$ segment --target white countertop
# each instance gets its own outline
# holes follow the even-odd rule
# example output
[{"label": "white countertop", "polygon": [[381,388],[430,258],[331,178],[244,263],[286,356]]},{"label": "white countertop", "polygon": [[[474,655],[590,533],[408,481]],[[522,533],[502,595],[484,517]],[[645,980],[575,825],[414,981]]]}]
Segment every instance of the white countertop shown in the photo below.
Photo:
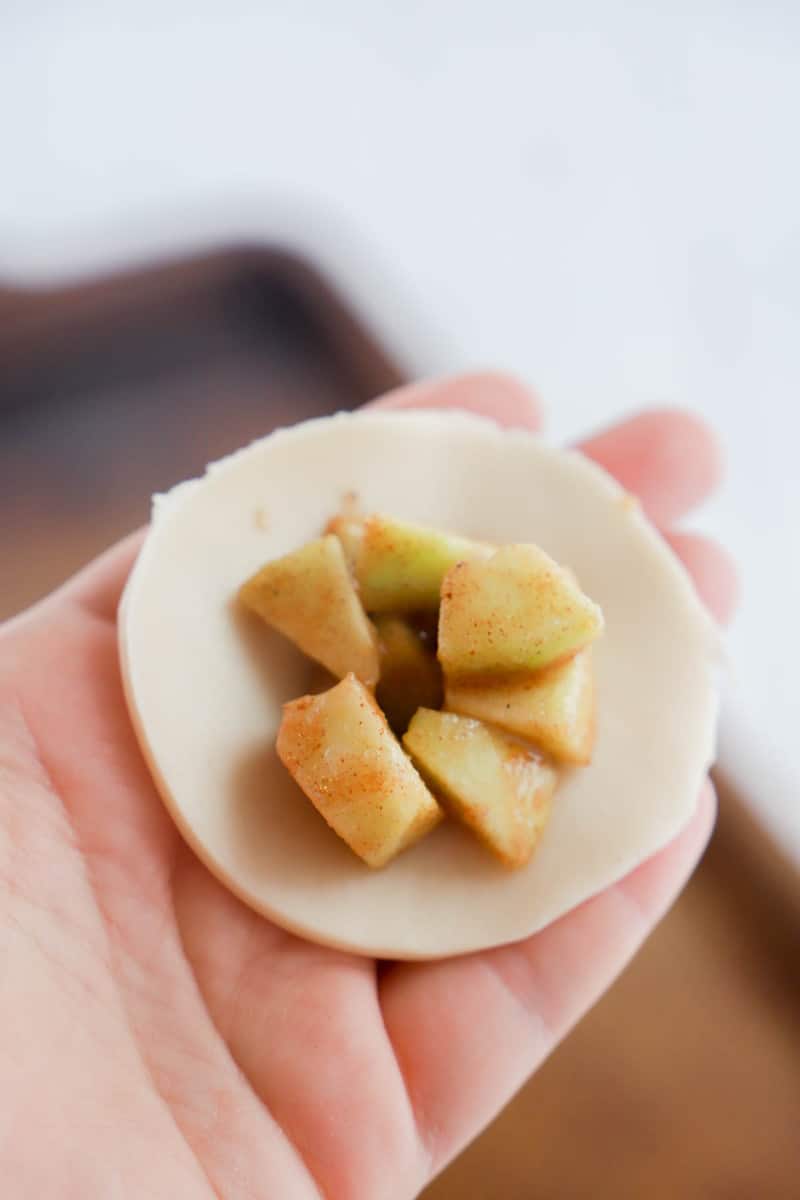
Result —
[{"label": "white countertop", "polygon": [[730,636],[736,710],[723,737],[758,806],[800,854],[799,771],[793,756],[800,722],[798,615],[800,611],[800,475],[795,464],[800,431],[800,172],[797,148],[800,105],[800,8],[778,0],[734,6],[703,0],[637,9],[614,0],[601,8],[582,3],[404,4],[185,3],[109,6],[91,2],[23,4],[13,2],[0,16],[0,275],[29,281],[57,278],[230,237],[287,237],[317,256],[415,371],[494,365],[522,373],[545,395],[555,436],[569,437],[644,405],[676,403],[704,413],[723,433],[731,471],[724,492],[696,521],[726,540],[746,567],[743,610]]}]

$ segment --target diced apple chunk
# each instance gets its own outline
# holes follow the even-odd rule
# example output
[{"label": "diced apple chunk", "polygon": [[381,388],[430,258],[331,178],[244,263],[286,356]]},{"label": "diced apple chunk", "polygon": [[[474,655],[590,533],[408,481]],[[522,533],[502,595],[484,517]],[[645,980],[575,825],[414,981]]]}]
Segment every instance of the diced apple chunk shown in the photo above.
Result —
[{"label": "diced apple chunk", "polygon": [[380,867],[427,833],[442,819],[442,811],[391,731],[372,694],[351,674],[327,692],[317,696],[306,696],[286,704],[276,746],[279,757],[330,827],[371,867]]},{"label": "diced apple chunk", "polygon": [[492,548],[465,538],[423,526],[381,515],[373,515],[364,520],[362,539],[356,562],[356,572],[363,604],[368,612],[384,612],[407,613],[417,610],[435,610],[439,605],[442,580],[449,569],[462,560],[488,556]]},{"label": "diced apple chunk", "polygon": [[243,604],[295,643],[301,650],[340,678],[351,672],[368,685],[375,684],[379,675],[379,660],[376,633],[360,604],[339,537],[327,535],[267,564],[240,588],[239,597]]},{"label": "diced apple chunk", "polygon": [[472,718],[420,708],[415,715],[403,740],[404,746],[433,791],[446,807],[473,831],[502,862],[511,867],[519,867],[528,861],[540,838],[549,817],[552,796],[557,782],[557,771],[532,749]]},{"label": "diced apple chunk", "polygon": [[422,637],[407,621],[395,616],[377,616],[375,622],[379,640],[380,660],[380,679],[376,691],[376,698],[392,729],[398,736],[403,734],[418,707],[440,708],[443,697],[442,669],[432,652],[425,647]]},{"label": "diced apple chunk", "polygon": [[529,679],[513,680],[486,685],[455,681],[446,686],[446,706],[448,710],[484,721],[532,742],[540,749],[561,762],[586,766],[591,760],[595,734],[595,696],[590,647],[565,663],[550,667]]},{"label": "diced apple chunk", "polygon": [[363,519],[343,514],[340,514],[330,519],[325,528],[325,534],[334,534],[341,542],[349,569],[354,577],[363,537]]},{"label": "diced apple chunk", "polygon": [[580,589],[572,576],[535,545],[506,545],[489,559],[460,562],[447,573],[443,583],[439,627],[438,655],[448,681],[467,678],[496,681],[510,675],[528,676],[550,665],[567,660],[597,637],[603,626],[601,610]]}]

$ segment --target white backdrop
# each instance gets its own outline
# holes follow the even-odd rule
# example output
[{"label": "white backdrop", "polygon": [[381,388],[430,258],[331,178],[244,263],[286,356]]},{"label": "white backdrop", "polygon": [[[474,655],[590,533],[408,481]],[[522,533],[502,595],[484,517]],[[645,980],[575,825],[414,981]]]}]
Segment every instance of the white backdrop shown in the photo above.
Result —
[{"label": "white backdrop", "polygon": [[800,719],[798,624],[800,609],[800,475],[795,466],[800,375],[800,8],[790,0],[632,6],[626,3],[412,2],[392,6],[361,2],[107,3],[7,0],[0,11],[0,275],[26,280],[49,279],[228,236],[287,236],[312,250],[415,371],[494,365],[520,372],[542,391],[559,439],[647,404],[677,403],[705,413],[723,432],[731,472],[724,493],[698,519],[732,545],[746,568],[744,607],[730,638],[736,701],[724,743],[759,805],[800,850],[795,749]]}]

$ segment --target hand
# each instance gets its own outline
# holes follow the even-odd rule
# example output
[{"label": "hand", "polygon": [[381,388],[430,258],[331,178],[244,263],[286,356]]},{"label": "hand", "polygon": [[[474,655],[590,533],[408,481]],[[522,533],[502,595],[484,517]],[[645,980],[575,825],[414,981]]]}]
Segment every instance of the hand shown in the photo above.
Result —
[{"label": "hand", "polygon": [[[671,845],[619,883],[524,943],[466,957],[427,964],[381,964],[304,943],[251,912],[216,882],[182,842],[154,790],[131,731],[120,688],[115,633],[116,603],[139,544],[134,537],[0,633],[0,1058],[4,1067],[0,1106],[0,1172],[3,1194],[18,1200],[194,1200],[202,1197],[246,1200],[400,1200],[414,1196],[490,1119],[610,983],[675,897],[702,852],[713,823],[711,786],[705,787],[692,822]],[[704,428],[686,415],[653,412],[587,441],[582,450],[614,473],[665,530],[709,491],[718,475],[715,446]],[[536,404],[518,384],[484,375],[406,389],[381,402],[392,406],[463,407],[488,413],[505,425],[537,426]],[[695,535],[666,532],[709,608],[722,621],[732,609],[732,570],[721,551]]]}]

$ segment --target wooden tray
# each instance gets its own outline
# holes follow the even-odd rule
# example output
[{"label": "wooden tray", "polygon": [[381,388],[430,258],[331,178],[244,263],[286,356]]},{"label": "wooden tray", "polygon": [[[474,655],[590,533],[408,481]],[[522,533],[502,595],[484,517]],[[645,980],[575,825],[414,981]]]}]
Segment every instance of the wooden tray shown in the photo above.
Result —
[{"label": "wooden tray", "polygon": [[[151,492],[202,469],[206,462],[282,423],[358,404],[401,380],[401,372],[359,326],[335,291],[307,265],[276,250],[243,247],[47,293],[0,292],[0,542],[3,552],[0,616],[8,616],[44,592],[113,539],[146,520]],[[800,1195],[800,884],[720,769],[721,817],[712,845],[689,887],[625,975],[483,1136],[426,1193],[427,1200],[662,1200],[793,1200]]]}]

